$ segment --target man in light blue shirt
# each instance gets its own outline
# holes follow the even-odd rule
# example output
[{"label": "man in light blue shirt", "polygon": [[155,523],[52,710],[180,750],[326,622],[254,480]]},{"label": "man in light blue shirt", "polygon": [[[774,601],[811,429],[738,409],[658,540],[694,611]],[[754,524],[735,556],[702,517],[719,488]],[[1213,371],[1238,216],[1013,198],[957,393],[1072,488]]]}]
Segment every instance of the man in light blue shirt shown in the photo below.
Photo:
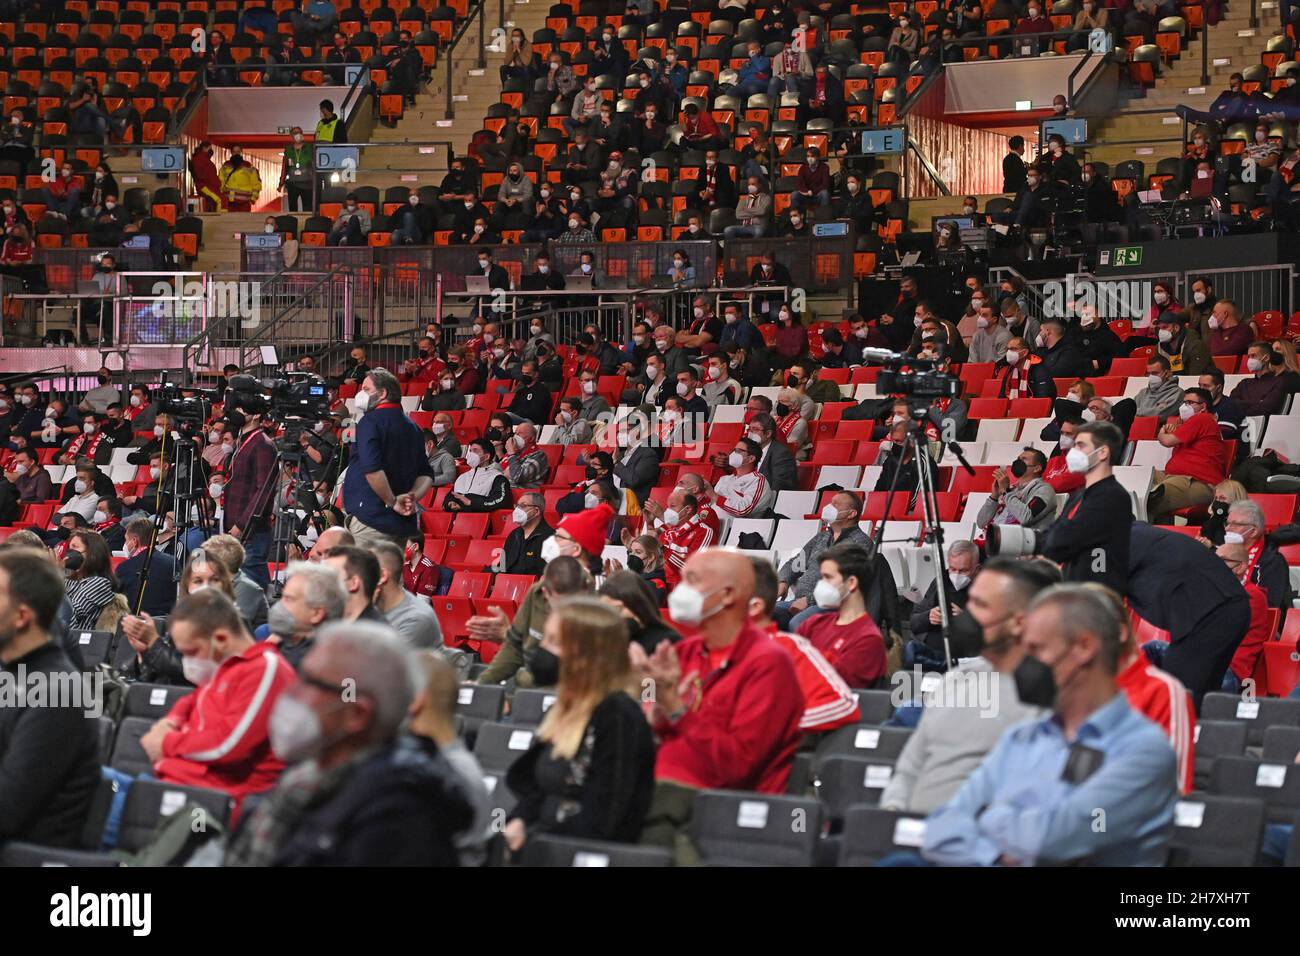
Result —
[{"label": "man in light blue shirt", "polygon": [[1017,682],[1056,688],[1052,716],[1011,727],[950,802],[929,816],[922,854],[927,861],[946,865],[1049,865],[1156,866],[1164,864],[1178,792],[1175,755],[1162,729],[1131,708],[1115,681],[1122,628],[1113,603],[1095,585],[1060,585],[1044,591],[1031,606],[1025,627],[1026,662],[1016,672]]}]

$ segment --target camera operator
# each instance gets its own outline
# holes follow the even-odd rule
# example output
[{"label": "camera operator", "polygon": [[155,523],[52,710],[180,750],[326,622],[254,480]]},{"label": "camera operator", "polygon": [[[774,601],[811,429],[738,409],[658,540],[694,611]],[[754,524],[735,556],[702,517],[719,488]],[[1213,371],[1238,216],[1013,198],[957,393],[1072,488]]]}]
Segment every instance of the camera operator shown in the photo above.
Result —
[{"label": "camera operator", "polygon": [[356,406],[362,417],[356,426],[355,456],[344,480],[344,509],[348,515],[347,527],[359,541],[389,539],[404,543],[408,536],[417,532],[416,504],[433,486],[434,474],[425,455],[422,433],[404,412],[401,403],[401,387],[394,375],[385,369],[374,369],[365,376],[356,398]]},{"label": "camera operator", "polygon": [[333,482],[346,466],[348,454],[347,448],[341,443],[337,419],[328,416],[316,422],[310,430],[304,428],[299,437],[299,444],[307,462],[307,469],[314,481],[319,482],[323,480]]},{"label": "camera operator", "polygon": [[1112,468],[1124,448],[1124,438],[1117,426],[1106,422],[1095,422],[1081,426],[1066,457],[1070,472],[1085,474],[1085,487],[1072,493],[1060,515],[1048,533],[1042,549],[1043,556],[1062,565],[1065,580],[1071,582],[1093,581],[1108,586],[1122,596],[1127,594],[1130,531],[1134,520],[1130,493],[1113,477]]},{"label": "camera operator", "polygon": [[232,408],[221,419],[235,436],[235,449],[228,464],[223,491],[224,530],[241,541],[245,550],[244,573],[264,589],[270,582],[267,564],[271,535],[268,519],[268,511],[275,488],[276,447],[262,428],[261,419]]}]

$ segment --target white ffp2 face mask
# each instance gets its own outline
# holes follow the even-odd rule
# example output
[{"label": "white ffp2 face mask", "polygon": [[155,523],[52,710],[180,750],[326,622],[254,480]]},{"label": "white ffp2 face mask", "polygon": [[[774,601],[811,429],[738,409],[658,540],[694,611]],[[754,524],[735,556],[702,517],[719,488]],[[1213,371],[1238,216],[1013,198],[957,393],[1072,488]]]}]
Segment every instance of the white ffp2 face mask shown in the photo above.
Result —
[{"label": "white ffp2 face mask", "polygon": [[824,579],[818,582],[814,589],[813,596],[814,602],[818,607],[830,609],[837,609],[842,603],[844,596],[840,589]]},{"label": "white ffp2 face mask", "polygon": [[839,517],[839,513],[833,504],[829,503],[822,509],[820,516],[822,522],[829,524],[837,521]]},{"label": "white ffp2 face mask", "polygon": [[723,605],[719,605],[706,613],[704,609],[705,600],[711,595],[702,592],[693,586],[685,583],[680,583],[668,596],[668,608],[670,615],[674,621],[690,626],[696,626],[723,609]]},{"label": "white ffp2 face mask", "polygon": [[554,536],[550,536],[544,541],[540,550],[540,556],[544,562],[550,563],[552,561],[561,556],[560,544]]}]

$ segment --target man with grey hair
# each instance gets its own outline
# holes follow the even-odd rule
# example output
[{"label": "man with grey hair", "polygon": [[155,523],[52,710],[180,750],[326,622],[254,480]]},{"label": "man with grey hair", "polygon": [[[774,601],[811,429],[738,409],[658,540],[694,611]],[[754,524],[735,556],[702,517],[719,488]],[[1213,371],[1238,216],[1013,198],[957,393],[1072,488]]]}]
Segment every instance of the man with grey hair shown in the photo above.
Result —
[{"label": "man with grey hair", "polygon": [[1287,561],[1267,538],[1265,516],[1260,504],[1249,499],[1233,502],[1229,507],[1225,527],[1225,544],[1237,543],[1246,545],[1250,570],[1248,580],[1262,588],[1268,594],[1268,607],[1279,609],[1291,608],[1292,595]]},{"label": "man with grey hair", "polygon": [[355,398],[360,419],[356,426],[354,453],[344,480],[343,507],[348,516],[347,526],[359,543],[388,539],[401,542],[419,530],[415,504],[433,487],[435,475],[424,452],[423,433],[403,411],[401,389],[396,376],[382,368],[368,371]]},{"label": "man with grey hair", "polygon": [[431,606],[406,590],[403,585],[404,552],[393,543],[382,540],[369,546],[379,563],[380,576],[375,605],[400,637],[413,649],[439,650],[443,647],[444,642],[439,621]]},{"label": "man with grey hair", "polygon": [[388,626],[351,621],[325,627],[301,664],[299,682],[280,696],[269,728],[274,753],[291,767],[275,790],[259,805],[226,856],[228,865],[325,866],[454,866],[460,862],[454,838],[472,824],[474,812],[463,781],[444,756],[399,733],[414,698],[410,652]]},{"label": "man with grey hair", "polygon": [[[946,666],[936,581],[931,583],[922,600],[914,605],[910,622],[911,640],[904,648],[903,664],[906,668],[918,663],[925,669],[945,670]],[[950,617],[954,618],[965,610],[969,592],[980,568],[979,549],[971,540],[959,539],[949,547],[947,558],[948,582],[947,595],[950,607]]]},{"label": "man with grey hair", "polygon": [[281,598],[268,613],[269,640],[278,643],[282,656],[298,670],[311,646],[317,629],[330,622],[341,619],[345,611],[347,596],[341,573],[330,565],[305,562],[291,562],[286,569],[286,579]]},{"label": "man with grey hair", "polygon": [[1175,754],[1163,730],[1133,709],[1116,682],[1123,627],[1113,604],[1091,587],[1069,584],[1048,588],[1030,605],[1021,642],[1026,656],[1014,673],[1017,685],[1039,684],[1052,690],[1053,713],[1044,719],[1022,723],[1006,732],[949,803],[929,816],[921,854],[930,862],[947,865],[1039,865],[1160,866],[1165,862],[1178,794]]}]

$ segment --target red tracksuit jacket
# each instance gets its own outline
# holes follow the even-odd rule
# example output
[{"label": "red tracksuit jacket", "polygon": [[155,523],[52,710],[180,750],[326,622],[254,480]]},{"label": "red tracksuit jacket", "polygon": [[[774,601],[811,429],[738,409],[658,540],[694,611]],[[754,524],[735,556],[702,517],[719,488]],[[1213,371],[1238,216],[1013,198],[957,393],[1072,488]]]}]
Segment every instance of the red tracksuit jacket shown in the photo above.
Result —
[{"label": "red tracksuit jacket", "polygon": [[180,729],[168,733],[163,740],[163,756],[154,766],[155,775],[163,782],[220,789],[240,801],[246,795],[273,788],[285,766],[273,753],[268,738],[269,716],[281,692],[295,681],[294,671],[273,646],[261,643],[236,656],[223,661],[212,681],[176,703],[166,718]]},{"label": "red tracksuit jacket", "polygon": [[1185,793],[1193,790],[1194,760],[1194,732],[1196,716],[1190,694],[1177,678],[1149,663],[1140,651],[1130,665],[1117,676],[1117,683],[1128,699],[1130,706],[1161,727],[1169,737],[1177,758],[1178,779],[1181,791]]},{"label": "red tracksuit jacket", "polygon": [[709,653],[702,636],[689,637],[676,647],[683,674],[679,687],[686,713],[675,722],[662,722],[654,727],[661,741],[656,762],[656,778],[708,789],[734,789],[783,794],[795,752],[802,736],[800,725],[804,715],[804,697],[789,653],[752,624],[746,623],[722,666],[709,673]]}]

